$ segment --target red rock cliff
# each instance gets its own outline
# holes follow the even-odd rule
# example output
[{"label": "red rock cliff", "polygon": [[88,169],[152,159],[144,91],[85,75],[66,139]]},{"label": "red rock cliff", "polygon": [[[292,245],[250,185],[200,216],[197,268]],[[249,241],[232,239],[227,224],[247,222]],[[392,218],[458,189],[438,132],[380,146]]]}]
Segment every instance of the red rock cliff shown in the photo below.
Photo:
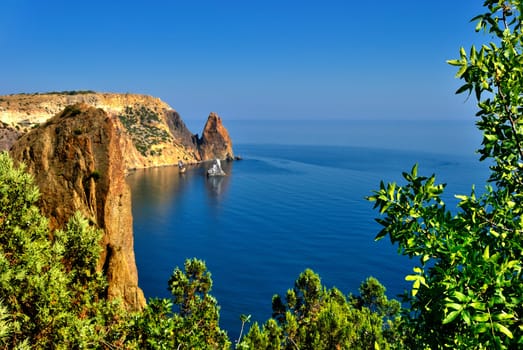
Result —
[{"label": "red rock cliff", "polygon": [[203,131],[202,136],[198,141],[200,155],[202,160],[206,160],[215,158],[224,159],[233,159],[234,157],[232,146],[232,141],[228,132],[223,125],[220,117],[216,113],[212,112],[209,116]]},{"label": "red rock cliff", "polygon": [[78,210],[104,231],[103,245],[104,249],[99,266],[104,269],[109,282],[108,297],[121,297],[131,309],[138,309],[145,305],[145,299],[142,291],[138,286],[138,278],[133,247],[133,233],[130,189],[125,180],[125,160],[122,154],[121,141],[122,133],[119,122],[116,117],[112,117],[102,110],[83,104],[77,104],[68,107],[61,113],[21,137],[12,147],[11,154],[15,160],[26,162],[29,171],[33,174],[41,192],[40,206],[44,215],[48,217],[52,228],[62,227],[72,214]]}]

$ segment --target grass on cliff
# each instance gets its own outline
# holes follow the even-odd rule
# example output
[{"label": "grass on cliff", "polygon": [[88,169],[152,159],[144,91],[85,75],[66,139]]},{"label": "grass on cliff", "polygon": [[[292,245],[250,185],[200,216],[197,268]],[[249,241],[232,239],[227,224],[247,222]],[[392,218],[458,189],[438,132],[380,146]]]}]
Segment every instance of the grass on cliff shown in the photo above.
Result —
[{"label": "grass on cliff", "polygon": [[127,106],[119,117],[121,122],[130,136],[136,149],[144,156],[162,155],[162,149],[153,149],[153,146],[172,141],[172,137],[167,131],[157,127],[157,126],[161,121],[157,113],[151,109],[145,106],[134,106],[136,107]]}]

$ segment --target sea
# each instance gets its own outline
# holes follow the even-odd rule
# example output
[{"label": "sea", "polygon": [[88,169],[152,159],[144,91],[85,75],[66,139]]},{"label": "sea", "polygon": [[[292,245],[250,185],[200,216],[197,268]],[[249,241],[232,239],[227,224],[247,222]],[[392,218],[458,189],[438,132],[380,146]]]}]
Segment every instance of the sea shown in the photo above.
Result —
[{"label": "sea", "polygon": [[220,326],[228,332],[231,341],[237,339],[241,327],[240,314],[251,315],[252,320],[262,323],[271,317],[271,301],[274,294],[285,294],[301,272],[308,268],[318,273],[327,288],[336,287],[347,295],[359,293],[359,285],[369,276],[375,277],[386,287],[388,298],[396,298],[411,286],[404,278],[420,261],[399,255],[398,248],[386,237],[379,241],[373,240],[381,227],[374,221],[380,214],[366,198],[379,188],[380,181],[402,183],[402,172],[409,171],[417,163],[421,175],[436,175],[436,182],[448,184],[443,197],[449,209],[456,212],[456,194],[470,194],[473,185],[481,193],[489,174],[488,164],[480,161],[476,150],[480,147],[481,137],[472,120],[393,121],[301,120],[243,120],[223,121],[233,140],[234,151],[242,160],[222,163],[227,177],[206,178],[207,163],[189,167],[186,173],[180,174],[176,166],[139,170],[127,177],[132,190],[135,249],[140,284],[147,298],[170,298],[167,282],[175,267],[183,268],[185,259],[194,257],[204,260],[213,278],[212,294],[220,305]]}]

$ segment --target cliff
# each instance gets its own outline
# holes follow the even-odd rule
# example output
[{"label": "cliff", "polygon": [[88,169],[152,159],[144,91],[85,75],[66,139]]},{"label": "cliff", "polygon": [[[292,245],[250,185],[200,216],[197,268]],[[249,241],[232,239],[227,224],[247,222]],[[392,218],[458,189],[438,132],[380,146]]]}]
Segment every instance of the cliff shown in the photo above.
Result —
[{"label": "cliff", "polygon": [[121,145],[123,139],[120,120],[102,110],[83,104],[77,104],[69,107],[40,126],[23,135],[12,147],[11,154],[15,160],[26,162],[29,171],[33,174],[42,194],[39,204],[43,212],[50,220],[51,229],[62,227],[75,211],[79,210],[93,223],[104,230],[103,245],[104,249],[99,266],[104,269],[109,282],[108,297],[121,297],[131,309],[139,309],[146,303],[143,293],[139,287],[133,247],[133,233],[130,189],[125,180],[126,165]]},{"label": "cliff", "polygon": [[143,168],[177,164],[179,160],[190,163],[217,158],[225,159],[229,154],[232,158],[232,145],[230,138],[219,117],[212,112],[200,138],[190,132],[178,113],[166,103],[155,97],[136,94],[97,93],[89,91],[36,94],[20,94],[0,96],[0,119],[4,126],[0,125],[0,142],[2,133],[8,134],[0,144],[0,149],[9,149],[18,136],[43,123],[62,111],[65,107],[78,103],[83,103],[103,110],[109,115],[116,117],[119,121],[118,129],[122,134],[120,141],[126,169]]},{"label": "cliff", "polygon": [[198,147],[201,159],[211,159],[215,158],[232,160],[234,157],[232,146],[232,141],[227,131],[223,125],[221,119],[217,114],[213,112],[209,116],[204,128],[201,138],[198,139]]}]

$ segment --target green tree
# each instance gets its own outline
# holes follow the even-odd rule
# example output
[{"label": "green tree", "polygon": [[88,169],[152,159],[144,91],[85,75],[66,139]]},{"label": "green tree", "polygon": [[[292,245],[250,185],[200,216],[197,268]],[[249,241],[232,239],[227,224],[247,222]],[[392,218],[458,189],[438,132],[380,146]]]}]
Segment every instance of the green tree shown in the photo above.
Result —
[{"label": "green tree", "polygon": [[96,271],[96,264],[99,258],[101,232],[89,226],[86,219],[77,214],[72,217],[64,230],[49,232],[47,220],[41,215],[35,204],[39,196],[38,188],[34,185],[32,177],[25,172],[23,164],[17,168],[7,153],[3,152],[0,156],[0,343],[7,348],[23,348],[29,345],[35,348],[54,348],[89,347],[106,342],[116,342],[119,337],[117,324],[121,309],[117,302],[108,302],[101,298],[105,291],[106,283],[101,273]]},{"label": "green tree", "polygon": [[185,261],[185,272],[176,267],[168,283],[170,290],[174,298],[174,303],[178,306],[180,315],[182,320],[182,327],[186,336],[183,342],[189,344],[193,347],[203,348],[222,349],[230,347],[230,342],[225,332],[219,328],[219,307],[216,299],[210,294],[212,283],[211,274],[207,269],[204,261],[193,258]]},{"label": "green tree", "polygon": [[395,183],[382,184],[370,199],[383,215],[376,220],[383,226],[376,238],[390,237],[392,243],[397,243],[401,254],[419,258],[419,264],[406,279],[413,282],[412,291],[405,297],[410,307],[404,310],[404,332],[411,348],[523,348],[523,285],[522,281],[523,185],[523,69],[521,13],[523,6],[520,1],[496,1],[488,0],[484,2],[486,12],[474,18],[477,22],[476,31],[487,31],[494,41],[478,49],[472,46],[468,53],[461,47],[459,59],[448,61],[458,68],[457,77],[464,80],[464,85],[456,92],[474,94],[478,101],[477,125],[483,134],[481,160],[490,160],[491,174],[483,195],[477,195],[473,187],[470,196],[458,195],[460,201],[456,215],[448,211],[441,197],[445,185],[436,183],[434,175],[427,177],[417,175],[417,165],[408,173],[403,174],[406,184],[400,186]]},{"label": "green tree", "polygon": [[76,212],[63,229],[50,232],[47,219],[41,215],[36,205],[40,193],[31,176],[25,172],[24,164],[17,167],[6,152],[0,154],[0,348],[24,349],[29,348],[94,348],[165,349],[186,348],[209,349],[228,349],[230,344],[227,334],[219,328],[219,309],[216,299],[209,294],[212,286],[212,280],[203,260],[187,259],[184,271],[176,267],[169,281],[169,288],[173,295],[173,301],[165,299],[153,299],[143,311],[132,314],[126,313],[119,300],[106,300],[107,280],[97,267],[100,256],[102,232],[92,227],[82,215]]},{"label": "green tree", "polygon": [[310,269],[306,269],[296,280],[294,288],[287,291],[284,301],[280,295],[275,295],[272,302],[273,312],[273,317],[266,322],[261,329],[257,323],[253,325],[238,347],[248,349],[316,349],[372,349],[376,348],[387,349],[396,345],[401,346],[401,339],[392,337],[395,327],[395,321],[399,311],[399,303],[395,301],[389,301],[385,295],[385,289],[376,279],[370,278],[362,284],[360,290],[362,294],[356,297],[351,296],[349,300],[336,288],[326,289],[321,283],[320,277]]},{"label": "green tree", "polygon": [[142,313],[136,314],[131,322],[128,338],[128,345],[136,348],[159,349],[228,349],[231,343],[225,331],[219,329],[219,307],[215,298],[210,293],[212,285],[212,279],[204,261],[194,258],[185,260],[185,269],[175,268],[168,282],[169,288],[173,296],[173,301],[166,299],[152,299]]}]

